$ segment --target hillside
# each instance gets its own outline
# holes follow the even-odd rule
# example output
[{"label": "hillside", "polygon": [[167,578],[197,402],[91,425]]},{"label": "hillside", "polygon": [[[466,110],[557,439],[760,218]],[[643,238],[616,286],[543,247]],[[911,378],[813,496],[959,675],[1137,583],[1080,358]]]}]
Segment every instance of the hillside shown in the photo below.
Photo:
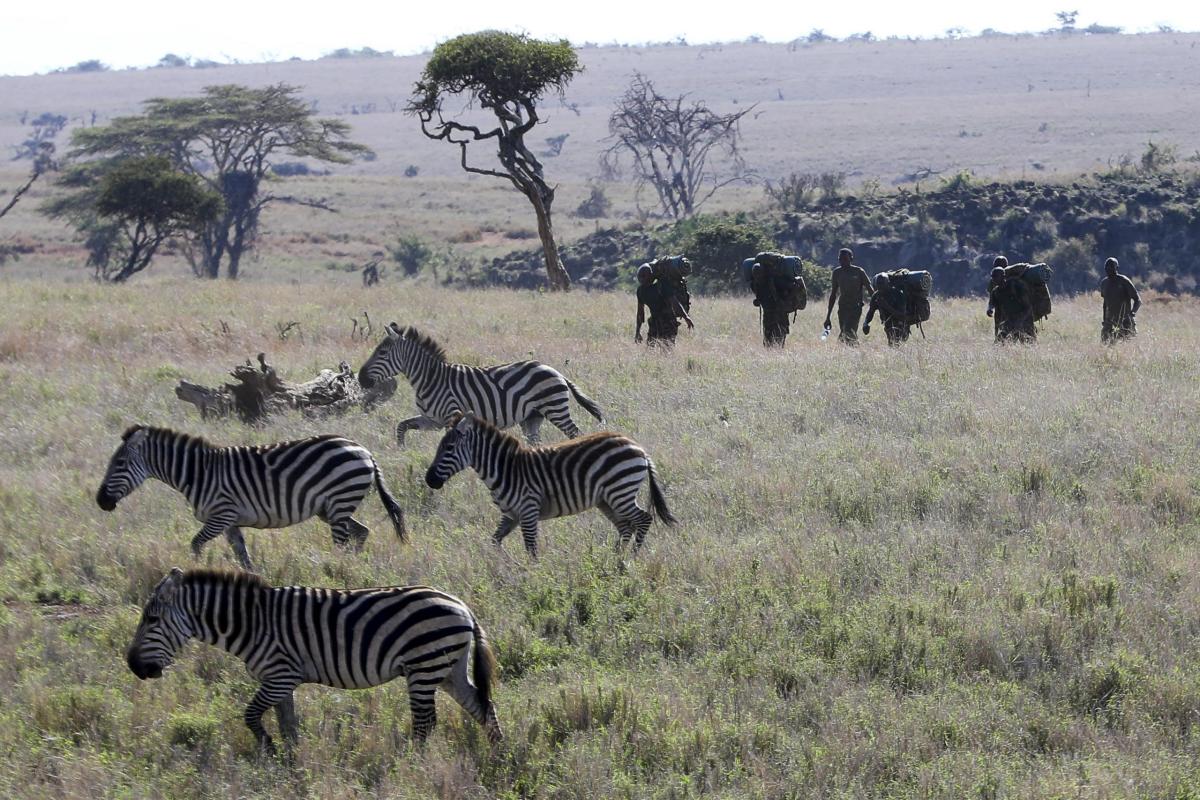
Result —
[{"label": "hillside", "polygon": [[[1086,171],[1143,148],[1148,140],[1176,143],[1188,154],[1200,145],[1200,34],[1159,34],[1057,37],[1010,36],[932,41],[830,42],[813,45],[731,44],[717,46],[589,47],[579,51],[585,71],[572,82],[565,98],[571,109],[552,100],[545,136],[569,134],[561,156],[549,161],[548,170],[558,181],[582,183],[595,176],[611,107],[635,71],[645,73],[666,93],[688,93],[722,111],[757,103],[755,114],[743,124],[748,164],[765,177],[799,171],[841,171],[890,183],[923,168],[947,171],[970,170],[984,176]],[[410,163],[430,177],[461,177],[454,149],[423,139],[414,121],[400,112],[426,59],[414,56],[226,66],[0,78],[0,153],[22,139],[21,114],[51,111],[89,124],[136,112],[147,97],[193,94],[211,83],[265,84],[280,81],[301,86],[321,113],[349,116],[356,137],[376,150],[378,159],[338,173],[398,177]]]}]

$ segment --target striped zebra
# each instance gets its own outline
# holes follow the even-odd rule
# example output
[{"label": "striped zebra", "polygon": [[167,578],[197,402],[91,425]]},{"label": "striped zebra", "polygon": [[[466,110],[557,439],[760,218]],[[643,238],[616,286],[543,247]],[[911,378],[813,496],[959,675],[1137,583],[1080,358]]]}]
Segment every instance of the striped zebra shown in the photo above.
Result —
[{"label": "striped zebra", "polygon": [[292,691],[305,682],[346,689],[360,689],[381,685],[401,676],[407,680],[414,738],[421,745],[436,724],[435,691],[441,686],[485,729],[492,744],[503,738],[491,696],[496,660],[483,630],[468,607],[455,597],[424,586],[371,588],[345,591],[297,586],[271,587],[257,575],[203,570],[182,571],[176,567],[158,583],[145,607],[126,657],[129,668],[139,679],[160,678],[190,637],[220,647],[243,661],[261,685],[244,712],[244,720],[264,750],[274,752],[274,745],[261,720],[267,710],[274,706],[285,743],[294,744],[299,735]]},{"label": "striped zebra", "polygon": [[437,490],[452,476],[467,467],[473,468],[489,489],[502,517],[493,538],[498,546],[519,523],[527,552],[536,559],[539,520],[572,515],[597,506],[617,528],[622,547],[634,536],[634,552],[641,546],[653,516],[636,503],[642,481],[648,477],[652,507],[662,521],[671,526],[677,522],[669,510],[650,457],[634,440],[608,431],[545,446],[530,447],[486,421],[469,414],[458,418],[444,435],[426,475],[426,484]]},{"label": "striped zebra", "polygon": [[401,420],[396,429],[397,441],[403,444],[407,430],[438,430],[449,424],[452,415],[470,410],[502,429],[520,424],[529,442],[538,442],[542,419],[547,419],[567,436],[573,438],[581,432],[569,413],[569,400],[571,396],[599,421],[604,421],[600,407],[557,370],[536,361],[526,361],[481,368],[448,362],[445,352],[437,342],[410,326],[402,328],[393,322],[386,329],[387,335],[360,369],[357,380],[367,390],[377,382],[403,373],[413,387],[419,416]]},{"label": "striped zebra", "polygon": [[330,525],[334,542],[344,547],[352,543],[360,551],[370,531],[351,516],[373,483],[400,539],[405,540],[404,512],[386,488],[379,468],[369,451],[351,440],[327,435],[257,447],[214,447],[203,439],[169,429],[140,426],[129,427],[111,460],[95,500],[101,509],[108,511],[151,476],[180,491],[191,504],[196,518],[205,524],[191,542],[193,554],[198,557],[204,544],[224,533],[244,569],[253,569],[239,525],[260,528],[282,528],[316,516]]}]

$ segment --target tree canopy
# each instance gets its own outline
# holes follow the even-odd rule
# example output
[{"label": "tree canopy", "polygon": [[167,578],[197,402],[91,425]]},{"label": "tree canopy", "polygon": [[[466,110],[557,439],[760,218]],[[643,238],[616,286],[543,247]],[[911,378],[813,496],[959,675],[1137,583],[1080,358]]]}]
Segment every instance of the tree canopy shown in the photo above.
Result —
[{"label": "tree canopy", "polygon": [[99,277],[116,282],[123,281],[148,267],[159,246],[170,237],[198,230],[216,218],[222,207],[221,197],[193,176],[175,170],[168,159],[159,155],[125,159],[102,177],[97,188],[95,210],[98,216],[109,224],[110,246],[104,251],[108,257],[93,264]]},{"label": "tree canopy", "polygon": [[237,278],[241,257],[253,244],[262,210],[272,202],[290,202],[331,210],[322,199],[300,198],[262,190],[274,158],[284,155],[347,164],[352,158],[370,152],[365,146],[349,141],[350,126],[341,120],[316,118],[311,105],[299,96],[299,88],[282,83],[261,88],[232,85],[208,86],[198,98],[153,98],[145,102],[145,114],[114,119],[110,125],[77,130],[72,137],[74,167],[61,183],[79,188],[91,186],[110,168],[131,157],[159,156],[168,159],[174,168],[194,176],[223,198],[221,212],[189,240],[190,247],[185,250],[197,275],[216,278],[224,267],[226,276]]},{"label": "tree canopy", "polygon": [[[427,63],[406,110],[419,118],[425,136],[459,145],[464,171],[505,179],[526,196],[535,209],[550,285],[554,289],[568,289],[571,281],[561,263],[553,235],[551,210],[555,191],[545,180],[542,165],[523,139],[540,121],[536,104],[548,92],[562,93],[572,77],[582,70],[576,54],[567,41],[550,42],[498,31],[486,31],[457,37],[439,45]],[[442,111],[446,98],[461,95],[493,114],[497,120],[496,127],[489,129],[447,118]],[[494,140],[501,169],[482,168],[468,163],[469,143]]]}]

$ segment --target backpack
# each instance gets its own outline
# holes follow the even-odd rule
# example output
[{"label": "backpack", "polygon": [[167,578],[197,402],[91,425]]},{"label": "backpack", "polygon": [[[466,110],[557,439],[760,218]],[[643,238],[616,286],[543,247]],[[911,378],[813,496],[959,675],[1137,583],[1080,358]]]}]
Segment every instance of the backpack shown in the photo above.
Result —
[{"label": "backpack", "polygon": [[931,310],[928,296],[932,286],[932,276],[930,272],[923,270],[898,269],[888,272],[880,273],[887,275],[892,283],[900,288],[905,294],[907,306],[906,312],[911,322],[920,323],[930,320]]},{"label": "backpack", "polygon": [[763,279],[772,281],[776,294],[781,304],[780,310],[786,313],[793,313],[804,309],[807,304],[807,290],[802,273],[802,259],[773,252],[761,252],[752,259],[748,259],[742,264],[755,295],[761,297],[761,287],[755,285],[753,278],[753,265],[757,263],[763,267]]},{"label": "backpack", "polygon": [[686,277],[692,273],[692,264],[685,256],[672,256],[670,257],[661,257],[649,262],[654,280],[674,294],[675,298],[683,309],[690,313],[690,293],[688,289]]},{"label": "backpack", "polygon": [[1007,277],[1020,279],[1028,289],[1033,310],[1034,321],[1043,319],[1052,313],[1052,303],[1048,284],[1053,275],[1053,269],[1044,263],[1017,263],[1004,268]]}]

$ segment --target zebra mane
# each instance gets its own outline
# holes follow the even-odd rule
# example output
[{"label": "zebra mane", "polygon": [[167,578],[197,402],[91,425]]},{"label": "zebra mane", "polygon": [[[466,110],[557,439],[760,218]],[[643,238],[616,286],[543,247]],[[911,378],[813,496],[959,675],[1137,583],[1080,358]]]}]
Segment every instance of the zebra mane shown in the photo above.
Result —
[{"label": "zebra mane", "polygon": [[214,569],[201,568],[185,571],[183,581],[184,585],[207,584],[214,584],[232,588],[267,589],[274,588],[259,575],[242,571],[229,571]]},{"label": "zebra mane", "polygon": [[403,328],[394,327],[393,322],[393,330],[399,334],[401,338],[412,342],[418,347],[424,350],[431,356],[437,360],[444,363],[449,360],[443,347],[431,337],[419,331],[411,325]]},{"label": "zebra mane", "polygon": [[498,427],[491,422],[478,416],[471,414],[472,423],[486,438],[499,441],[507,445],[517,452],[523,452],[533,450],[521,438]]},{"label": "zebra mane", "polygon": [[122,436],[122,441],[128,441],[129,437],[141,429],[151,436],[166,436],[186,444],[196,444],[208,448],[217,448],[203,437],[175,430],[171,428],[140,425],[133,425]]}]

